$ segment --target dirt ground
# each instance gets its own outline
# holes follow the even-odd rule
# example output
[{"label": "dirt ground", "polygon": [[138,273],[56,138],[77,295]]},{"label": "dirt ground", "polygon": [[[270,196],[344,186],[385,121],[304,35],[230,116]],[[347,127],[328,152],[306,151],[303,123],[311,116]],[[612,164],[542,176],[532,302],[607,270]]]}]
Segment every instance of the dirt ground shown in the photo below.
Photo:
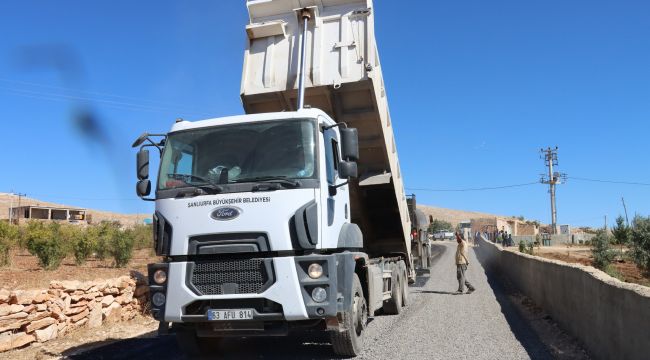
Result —
[{"label": "dirt ground", "polygon": [[[589,246],[552,246],[548,247],[535,248],[534,255],[550,259],[559,260],[571,263],[577,263],[588,266],[592,266],[593,257]],[[645,273],[632,262],[621,258],[617,255],[617,259],[611,264],[615,272],[609,274],[616,277],[621,281],[638,284],[646,286],[650,286],[650,274]],[[509,251],[519,251],[514,248],[510,248]],[[613,250],[620,251],[619,246]],[[623,249],[624,253],[627,250]]]},{"label": "dirt ground", "polygon": [[115,268],[112,264],[112,259],[108,258],[103,261],[91,258],[83,265],[77,267],[73,257],[66,258],[58,269],[50,271],[43,270],[38,264],[38,259],[30,254],[25,250],[13,250],[11,256],[11,266],[0,268],[0,288],[12,289],[21,289],[48,288],[50,280],[78,280],[82,281],[112,278],[127,275],[132,270],[146,275],[147,264],[159,261],[159,258],[152,254],[151,249],[134,250],[133,257],[126,268]]}]

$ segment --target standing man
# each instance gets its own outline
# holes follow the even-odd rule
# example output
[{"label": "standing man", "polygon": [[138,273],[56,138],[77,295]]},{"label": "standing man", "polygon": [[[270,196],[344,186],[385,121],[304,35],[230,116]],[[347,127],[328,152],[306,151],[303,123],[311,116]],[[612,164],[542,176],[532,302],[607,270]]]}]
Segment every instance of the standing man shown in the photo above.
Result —
[{"label": "standing man", "polygon": [[465,279],[465,273],[469,264],[468,257],[468,245],[460,233],[456,232],[457,247],[456,254],[457,277],[459,284],[457,294],[462,294],[464,291],[464,286],[468,287],[467,294],[471,293],[476,289]]}]

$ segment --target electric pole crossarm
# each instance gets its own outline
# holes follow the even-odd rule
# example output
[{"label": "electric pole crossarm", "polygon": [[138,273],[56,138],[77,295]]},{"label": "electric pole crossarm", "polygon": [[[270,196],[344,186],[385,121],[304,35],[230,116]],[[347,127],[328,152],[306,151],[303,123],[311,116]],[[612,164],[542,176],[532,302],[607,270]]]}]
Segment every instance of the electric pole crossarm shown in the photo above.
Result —
[{"label": "electric pole crossarm", "polygon": [[556,185],[562,183],[562,179],[566,179],[566,174],[554,172],[554,166],[558,166],[558,146],[554,148],[549,147],[546,149],[539,150],[542,154],[545,164],[548,168],[548,179],[542,174],[540,182],[549,185],[551,212],[551,219],[552,225],[551,234],[555,234],[557,231],[557,221],[556,198]]}]

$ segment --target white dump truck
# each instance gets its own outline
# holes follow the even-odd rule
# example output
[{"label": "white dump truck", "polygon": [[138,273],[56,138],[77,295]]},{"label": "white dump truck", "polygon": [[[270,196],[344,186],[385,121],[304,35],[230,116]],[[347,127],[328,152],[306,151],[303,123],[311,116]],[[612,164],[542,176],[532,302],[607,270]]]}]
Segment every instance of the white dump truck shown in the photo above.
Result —
[{"label": "white dump truck", "polygon": [[[154,239],[156,253],[164,258],[164,262],[148,265],[153,317],[160,321],[160,332],[174,331],[182,348],[191,353],[206,352],[220,337],[285,335],[295,328],[329,331],[335,354],[355,357],[360,351],[369,315],[399,313],[408,301],[408,283],[415,275],[411,253],[411,226],[375,38],[372,0],[248,0],[250,22],[246,27],[247,40],[241,86],[241,97],[246,114],[198,121],[177,121],[167,134],[143,134],[132,146],[141,148],[137,155],[138,196],[155,202]],[[149,152],[154,147],[161,156],[154,197],[150,197]]]}]

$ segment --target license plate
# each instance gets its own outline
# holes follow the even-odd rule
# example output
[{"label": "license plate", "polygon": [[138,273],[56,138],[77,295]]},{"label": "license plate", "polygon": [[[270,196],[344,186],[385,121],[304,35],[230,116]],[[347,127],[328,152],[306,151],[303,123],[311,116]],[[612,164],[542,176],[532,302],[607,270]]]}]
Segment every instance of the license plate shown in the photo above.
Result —
[{"label": "license plate", "polygon": [[213,321],[221,321],[244,320],[253,320],[253,309],[231,309],[217,310],[209,309],[208,312],[208,320]]}]

